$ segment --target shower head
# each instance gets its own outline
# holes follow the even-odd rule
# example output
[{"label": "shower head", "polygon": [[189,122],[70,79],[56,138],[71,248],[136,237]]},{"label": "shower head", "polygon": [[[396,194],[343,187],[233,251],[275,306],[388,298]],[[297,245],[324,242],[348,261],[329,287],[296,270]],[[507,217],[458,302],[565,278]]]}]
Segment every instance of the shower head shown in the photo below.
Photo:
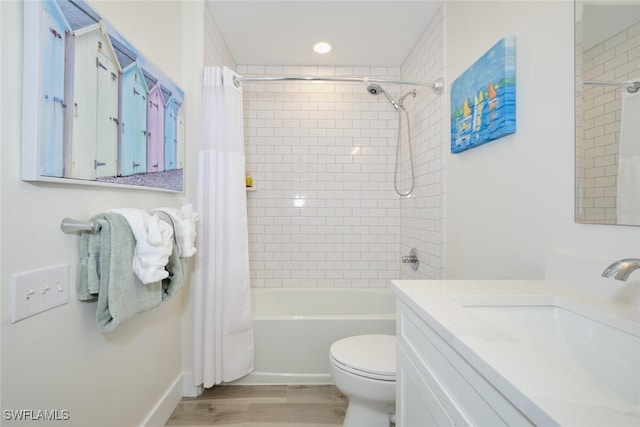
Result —
[{"label": "shower head", "polygon": [[370,84],[367,86],[367,90],[370,94],[374,95],[378,95],[384,91],[381,86],[380,86],[377,84]]},{"label": "shower head", "polygon": [[380,85],[376,84],[369,84],[367,87],[367,91],[371,94],[376,96],[382,93],[394,107],[397,110],[399,107],[396,103],[391,97]]}]

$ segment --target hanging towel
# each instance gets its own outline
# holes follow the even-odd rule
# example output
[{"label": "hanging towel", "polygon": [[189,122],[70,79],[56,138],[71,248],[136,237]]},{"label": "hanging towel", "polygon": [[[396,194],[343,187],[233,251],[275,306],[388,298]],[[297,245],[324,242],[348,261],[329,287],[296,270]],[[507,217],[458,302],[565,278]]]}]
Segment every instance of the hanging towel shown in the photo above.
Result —
[{"label": "hanging towel", "polygon": [[185,204],[180,209],[163,207],[151,210],[154,212],[163,212],[169,216],[173,225],[175,242],[178,246],[178,250],[180,257],[186,258],[194,255],[198,251],[195,245],[196,231],[196,223],[198,220],[198,215],[194,212],[191,204]]},{"label": "hanging towel", "polygon": [[620,129],[617,192],[617,223],[622,224],[640,224],[640,93],[631,94],[625,91],[622,95],[622,107]]},{"label": "hanging towel", "polygon": [[83,233],[80,239],[80,260],[78,268],[78,275],[76,283],[76,293],[79,300],[86,301],[96,299],[100,288],[99,260],[100,256],[101,241],[100,237],[93,233]]},{"label": "hanging towel", "polygon": [[[177,243],[174,241],[172,247],[172,252],[169,258],[166,269],[168,273],[168,277],[162,280],[162,298],[163,302],[170,300],[181,288],[185,279],[186,269],[186,259],[180,256]],[[171,223],[172,219],[169,215],[163,212],[158,212],[160,219],[168,223]]]},{"label": "hanging towel", "polygon": [[96,321],[99,329],[104,332],[109,332],[136,315],[158,306],[163,300],[162,281],[144,285],[134,273],[132,267],[132,260],[135,250],[136,242],[127,220],[121,215],[110,211],[93,217],[90,221],[96,221],[102,226],[99,233],[83,233],[80,239],[80,261],[77,282],[77,295],[80,300],[87,301],[97,299]]},{"label": "hanging towel", "polygon": [[141,209],[130,208],[110,209],[108,212],[117,213],[123,216],[127,221],[136,240],[135,251],[132,262],[133,271],[144,284],[154,283],[168,277],[168,273],[165,268],[167,264],[173,248],[173,228],[164,221],[159,220],[158,215],[152,215]]}]

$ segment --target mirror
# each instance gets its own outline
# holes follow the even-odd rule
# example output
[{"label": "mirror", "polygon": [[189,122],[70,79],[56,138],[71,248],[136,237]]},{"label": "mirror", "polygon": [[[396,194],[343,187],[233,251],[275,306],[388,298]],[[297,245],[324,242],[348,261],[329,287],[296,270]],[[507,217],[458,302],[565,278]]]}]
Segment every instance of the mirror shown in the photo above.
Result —
[{"label": "mirror", "polygon": [[575,221],[581,223],[632,225],[640,225],[640,3],[636,0],[626,1],[576,1],[575,6],[575,156]]},{"label": "mirror", "polygon": [[183,192],[184,122],[184,92],[84,1],[58,0],[39,0],[24,2],[24,62],[22,180],[144,188],[179,192]]}]

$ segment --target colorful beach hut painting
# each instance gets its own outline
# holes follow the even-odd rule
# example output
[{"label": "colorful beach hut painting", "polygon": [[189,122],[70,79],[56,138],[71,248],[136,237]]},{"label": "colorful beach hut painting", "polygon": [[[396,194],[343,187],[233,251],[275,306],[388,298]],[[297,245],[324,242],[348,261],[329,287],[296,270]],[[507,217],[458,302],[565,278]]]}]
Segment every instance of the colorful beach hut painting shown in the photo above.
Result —
[{"label": "colorful beach hut painting", "polygon": [[39,132],[40,136],[40,173],[45,176],[56,177],[62,177],[64,173],[64,151],[63,138],[64,110],[66,106],[64,89],[65,63],[65,33],[69,31],[69,27],[57,4],[52,1],[46,1],[42,3],[43,9],[43,18],[41,23],[42,49],[42,69],[40,91],[41,111],[42,113]]},{"label": "colorful beach hut painting", "polygon": [[[114,183],[179,191],[183,190],[183,153],[178,151],[184,148],[184,117],[179,115],[184,103],[184,92],[82,0],[37,0],[24,3],[24,59],[25,81],[38,82],[27,86],[23,92],[23,106],[22,179],[30,181],[72,182],[76,180]],[[163,176],[166,168],[171,174]]]},{"label": "colorful beach hut painting", "polygon": [[451,84],[451,153],[458,153],[516,132],[515,75],[515,37],[505,37],[498,42],[459,77]]},{"label": "colorful beach hut painting", "polygon": [[136,60],[137,54],[116,39],[110,38],[122,70],[122,75],[120,79],[119,98],[120,131],[118,145],[118,176],[129,176],[146,172],[147,127],[147,89],[143,73]]}]

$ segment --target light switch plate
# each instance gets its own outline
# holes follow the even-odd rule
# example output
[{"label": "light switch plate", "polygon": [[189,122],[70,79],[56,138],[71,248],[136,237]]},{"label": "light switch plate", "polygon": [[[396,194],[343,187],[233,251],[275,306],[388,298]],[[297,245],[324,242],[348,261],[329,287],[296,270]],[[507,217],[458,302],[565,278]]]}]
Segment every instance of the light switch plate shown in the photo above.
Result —
[{"label": "light switch plate", "polygon": [[68,303],[69,299],[69,263],[60,265],[14,274],[12,278],[12,299],[11,324],[36,314],[64,304]]}]

